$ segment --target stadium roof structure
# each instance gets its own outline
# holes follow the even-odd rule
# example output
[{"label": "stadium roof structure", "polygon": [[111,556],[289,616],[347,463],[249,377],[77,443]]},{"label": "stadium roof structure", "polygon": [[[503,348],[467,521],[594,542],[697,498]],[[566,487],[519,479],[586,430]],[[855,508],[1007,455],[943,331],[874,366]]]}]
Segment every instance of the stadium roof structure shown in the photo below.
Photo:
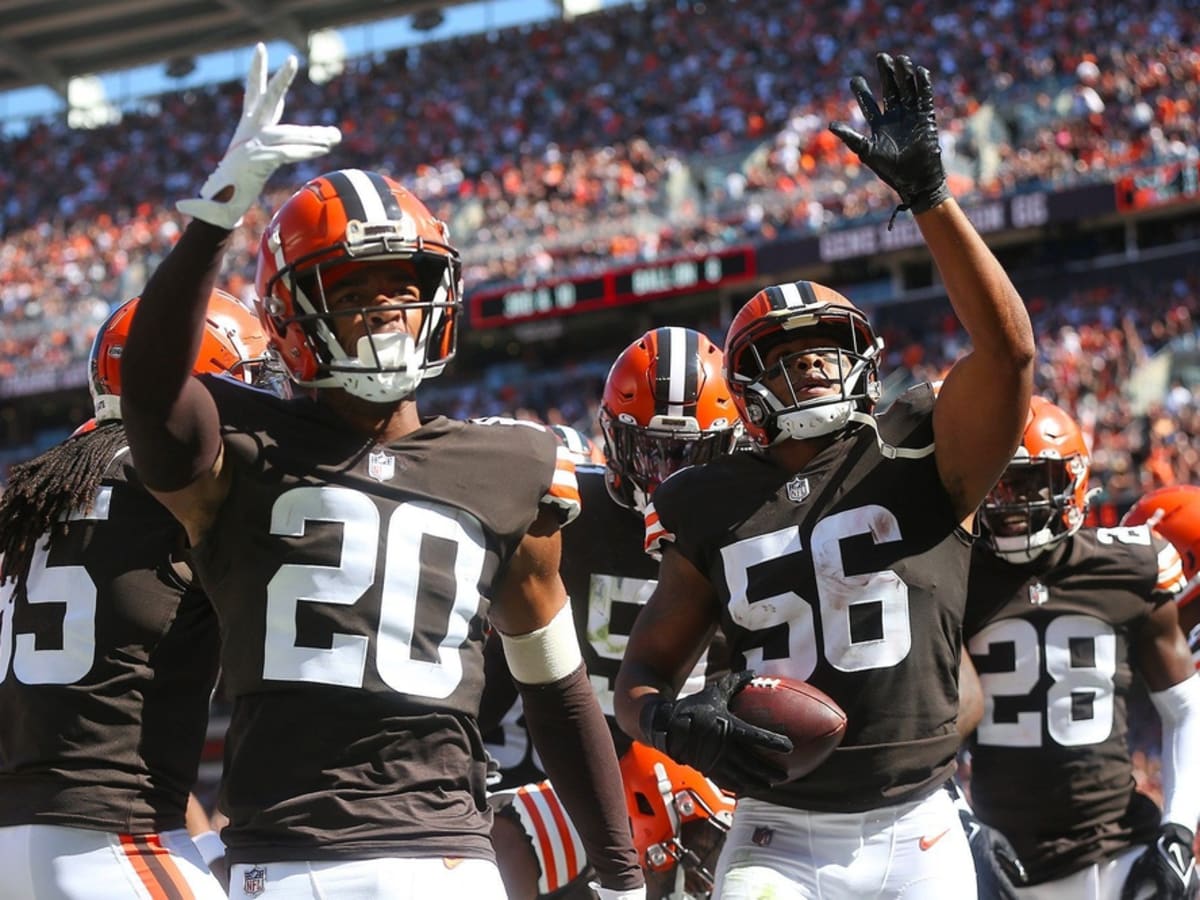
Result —
[{"label": "stadium roof structure", "polygon": [[65,98],[69,79],[249,45],[259,41],[283,40],[293,45],[302,58],[308,51],[308,34],[323,29],[434,11],[461,4],[467,0],[225,0],[0,0],[0,91],[38,85],[49,87]]}]

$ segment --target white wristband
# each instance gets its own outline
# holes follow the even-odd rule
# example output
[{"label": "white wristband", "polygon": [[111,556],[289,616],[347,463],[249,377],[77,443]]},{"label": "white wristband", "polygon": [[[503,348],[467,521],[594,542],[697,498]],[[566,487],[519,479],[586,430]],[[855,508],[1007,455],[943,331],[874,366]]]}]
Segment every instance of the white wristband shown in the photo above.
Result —
[{"label": "white wristband", "polygon": [[192,840],[206,865],[211,866],[213,861],[224,856],[227,851],[219,835],[213,831],[208,831],[192,837]]},{"label": "white wristband", "polygon": [[528,685],[536,685],[552,683],[573,673],[583,662],[575,630],[569,598],[567,603],[545,626],[527,634],[513,636],[500,634],[505,654],[511,674],[517,682]]}]

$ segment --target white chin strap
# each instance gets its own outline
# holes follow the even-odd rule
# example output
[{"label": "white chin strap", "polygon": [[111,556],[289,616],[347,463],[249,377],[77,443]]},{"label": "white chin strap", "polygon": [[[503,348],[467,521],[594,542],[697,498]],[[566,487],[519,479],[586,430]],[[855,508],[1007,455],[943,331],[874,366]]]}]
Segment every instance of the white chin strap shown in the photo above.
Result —
[{"label": "white chin strap", "polygon": [[1002,536],[994,535],[992,539],[997,555],[1012,563],[1023,563],[1032,561],[1042,555],[1063,539],[1066,535],[1055,536],[1047,527],[1036,532],[1026,535]]},{"label": "white chin strap", "polygon": [[[361,367],[369,372],[339,371],[331,373],[332,382],[350,394],[371,402],[393,402],[404,398],[412,393],[426,375],[421,366],[421,353],[412,335],[406,332],[387,332],[359,338],[354,359],[348,357],[338,360],[340,366]],[[391,371],[380,372],[376,369],[386,369]]]},{"label": "white chin strap", "polygon": [[780,433],[772,443],[777,443],[789,439],[807,439],[821,436],[841,430],[848,424],[855,407],[853,401],[840,401],[810,408],[792,411],[777,416],[776,423]]}]

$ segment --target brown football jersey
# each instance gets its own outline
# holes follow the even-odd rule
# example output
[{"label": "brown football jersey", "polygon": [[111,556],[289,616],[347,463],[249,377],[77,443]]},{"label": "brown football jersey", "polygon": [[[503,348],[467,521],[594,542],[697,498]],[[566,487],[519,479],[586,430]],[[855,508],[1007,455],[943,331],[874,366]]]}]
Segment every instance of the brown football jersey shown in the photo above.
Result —
[{"label": "brown football jersey", "polygon": [[[583,508],[577,520],[564,530],[561,573],[571,601],[577,636],[593,687],[608,721],[619,756],[631,742],[614,720],[613,695],[616,676],[635,620],[656,585],[658,563],[644,552],[641,515],[617,504],[607,492],[604,466],[586,465],[575,470]],[[545,778],[525,732],[515,689],[507,692],[514,702],[498,727],[486,736],[488,749],[499,764],[502,776],[495,789],[525,784]],[[723,639],[719,639],[700,658],[683,692],[698,690],[714,667],[728,666]],[[505,689],[499,642],[488,651],[500,655],[498,678],[489,674],[488,694]]]},{"label": "brown football jersey", "polygon": [[[1152,802],[1136,792],[1127,742],[1126,708],[1132,680],[1131,649],[1141,623],[1158,605],[1171,599],[1180,581],[1177,554],[1162,538],[1143,527],[1084,529],[1034,562],[1018,565],[1007,564],[981,545],[975,550],[970,577],[965,636],[985,694],[985,715],[972,740],[972,799],[978,817],[1008,836],[1034,883],[1057,879],[1153,837],[1161,815]],[[1178,577],[1160,575],[1161,562]]]},{"label": "brown football jersey", "polygon": [[497,579],[545,502],[561,506],[564,491],[579,508],[572,467],[562,468],[553,435],[541,429],[434,419],[385,447],[350,431],[327,408],[308,400],[282,401],[214,379],[204,379],[220,407],[232,487],[216,522],[195,553],[196,567],[220,617],[224,682],[234,705],[226,746],[222,806],[232,820],[223,833],[233,862],[403,855],[492,857],[485,791],[485,757],[476,720],[483,683],[482,651],[488,602]]},{"label": "brown football jersey", "polygon": [[106,471],[92,507],[56,527],[35,553],[28,578],[18,585],[11,581],[0,587],[0,825],[54,824],[121,833],[146,833],[183,827],[188,792],[194,785],[217,668],[217,620],[206,598],[191,582],[187,565],[177,566],[186,540],[174,518],[138,484],[124,449]]},{"label": "brown football jersey", "polygon": [[961,628],[970,545],[937,472],[932,440],[933,393],[925,384],[906,393],[876,420],[878,432],[864,424],[842,433],[799,474],[789,475],[757,452],[740,453],[674,474],[658,490],[646,517],[648,545],[671,543],[710,580],[716,591],[734,668],[807,681],[830,694],[848,714],[848,728],[841,746],[810,775],[757,796],[777,804],[820,811],[853,812],[902,802],[929,792],[949,776],[959,741],[955,728]]}]

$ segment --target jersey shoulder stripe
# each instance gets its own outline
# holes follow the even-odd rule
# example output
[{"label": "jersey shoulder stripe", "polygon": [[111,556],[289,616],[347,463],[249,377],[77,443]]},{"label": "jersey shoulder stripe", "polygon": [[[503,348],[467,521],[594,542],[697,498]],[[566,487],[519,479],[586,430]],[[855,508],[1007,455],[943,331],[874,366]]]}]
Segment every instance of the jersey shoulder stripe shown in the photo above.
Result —
[{"label": "jersey shoulder stripe", "polygon": [[578,517],[581,509],[581,500],[571,450],[560,442],[548,428],[539,422],[502,416],[477,417],[469,421],[474,424],[493,426],[513,426],[529,428],[542,433],[551,438],[555,443],[556,452],[555,469],[550,486],[541,499],[541,504],[552,507],[559,513],[561,525],[566,525]]},{"label": "jersey shoulder stripe", "polygon": [[647,554],[656,559],[661,559],[663,543],[673,543],[675,538],[673,533],[668,532],[661,522],[652,502],[647,504],[644,515],[645,531],[644,548]]},{"label": "jersey shoulder stripe", "polygon": [[557,509],[562,519],[562,524],[568,524],[578,517],[582,507],[580,493],[574,464],[569,450],[560,443],[556,448],[555,470],[549,489],[540,501]]},{"label": "jersey shoulder stripe", "polygon": [[546,894],[562,889],[582,874],[582,865],[585,855],[580,838],[566,816],[550,782],[544,781],[518,788],[514,797],[513,807],[535,846],[541,870],[539,877],[539,893]]},{"label": "jersey shoulder stripe", "polygon": [[1155,591],[1177,595],[1182,592],[1187,583],[1183,567],[1182,559],[1173,544],[1165,540],[1158,546],[1157,556],[1158,572]]}]

